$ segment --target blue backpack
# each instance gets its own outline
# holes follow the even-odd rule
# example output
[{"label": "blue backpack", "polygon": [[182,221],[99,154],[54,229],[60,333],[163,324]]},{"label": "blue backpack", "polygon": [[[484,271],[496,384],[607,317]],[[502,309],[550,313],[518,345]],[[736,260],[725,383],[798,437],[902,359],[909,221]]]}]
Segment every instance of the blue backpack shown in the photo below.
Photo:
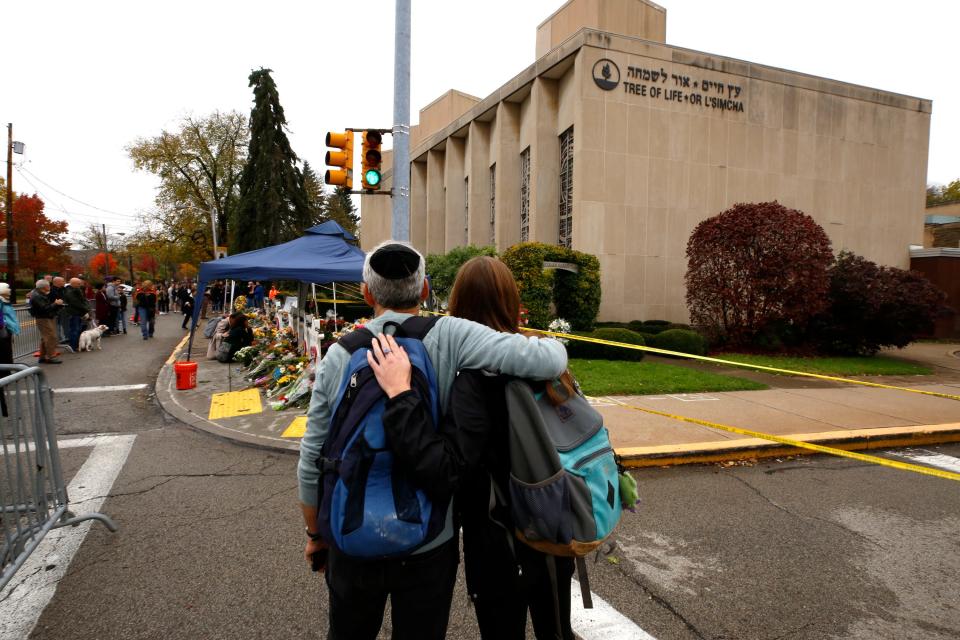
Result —
[{"label": "blue backpack", "polygon": [[[347,555],[367,559],[387,558],[407,555],[434,539],[444,528],[447,505],[434,505],[422,490],[415,487],[408,474],[394,464],[394,456],[387,446],[382,419],[387,399],[367,361],[374,334],[366,329],[360,329],[342,337],[338,343],[352,355],[332,409],[330,430],[317,461],[320,473],[318,527],[325,541]],[[423,338],[436,322],[436,318],[411,317],[401,324],[389,322],[382,327],[386,334],[393,328],[393,335],[406,352],[412,365],[412,389],[430,408],[434,426],[438,424],[439,406],[435,371],[422,343]]]}]

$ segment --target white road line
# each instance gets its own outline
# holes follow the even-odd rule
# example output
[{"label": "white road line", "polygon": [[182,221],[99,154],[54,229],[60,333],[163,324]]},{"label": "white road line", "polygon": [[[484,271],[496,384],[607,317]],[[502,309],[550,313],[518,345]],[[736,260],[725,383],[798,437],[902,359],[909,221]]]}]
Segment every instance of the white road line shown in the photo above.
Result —
[{"label": "white road line", "polygon": [[120,385],[108,386],[86,387],[62,388],[53,389],[56,394],[66,393],[87,393],[137,390],[147,388],[148,384],[133,384],[131,385]]},{"label": "white road line", "polygon": [[655,638],[644,631],[631,620],[616,610],[596,594],[592,594],[593,609],[584,609],[579,582],[574,578],[571,589],[571,621],[573,629],[583,640],[655,640]]},{"label": "white road line", "polygon": [[887,453],[892,455],[953,472],[960,473],[960,459],[950,456],[920,449],[905,449],[896,451],[888,451]]},{"label": "white road line", "polygon": [[[93,522],[86,521],[75,527],[67,527],[51,530],[0,595],[0,638],[7,640],[26,639],[32,631],[44,609],[50,601]],[[99,510],[124,464],[134,443],[135,435],[117,435],[64,441],[61,447],[94,445],[94,449],[68,486],[68,494],[71,500],[71,509],[77,516]],[[85,445],[68,445],[67,443],[84,441]]]}]

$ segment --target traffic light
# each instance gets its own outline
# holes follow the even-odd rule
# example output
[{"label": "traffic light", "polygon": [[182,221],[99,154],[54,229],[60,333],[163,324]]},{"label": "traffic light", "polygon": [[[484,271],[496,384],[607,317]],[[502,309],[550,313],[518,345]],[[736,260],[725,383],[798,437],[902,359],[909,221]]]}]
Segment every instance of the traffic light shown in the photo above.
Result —
[{"label": "traffic light", "polygon": [[352,191],[353,183],[353,132],[349,130],[345,132],[327,132],[326,137],[326,146],[340,150],[338,151],[327,151],[325,158],[326,165],[330,167],[339,167],[339,169],[328,169],[325,174],[325,183],[329,185],[343,186]]},{"label": "traffic light", "polygon": [[362,185],[365,190],[379,190],[382,176],[381,172],[382,158],[381,150],[382,136],[380,132],[376,130],[367,130],[362,132]]}]

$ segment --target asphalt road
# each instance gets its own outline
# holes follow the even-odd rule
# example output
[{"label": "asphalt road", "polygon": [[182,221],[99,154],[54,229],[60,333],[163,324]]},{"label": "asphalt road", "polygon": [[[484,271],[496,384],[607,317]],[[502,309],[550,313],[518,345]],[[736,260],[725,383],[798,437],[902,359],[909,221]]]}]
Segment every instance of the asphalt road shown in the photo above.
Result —
[{"label": "asphalt road", "polygon": [[[592,591],[656,639],[960,638],[960,486],[953,482],[855,462],[818,456],[727,468],[702,466],[637,471],[643,503],[636,514],[625,517],[607,554],[590,558]],[[326,595],[322,580],[302,563],[303,532],[296,503],[295,456],[242,447],[186,428],[163,414],[148,388],[135,391],[58,394],[54,403],[63,440],[85,433],[135,434],[130,451],[101,509],[121,525],[117,534],[93,525],[29,637],[96,639],[168,638],[173,639],[318,638],[326,636]],[[64,355],[65,365],[48,367],[53,388],[153,383],[160,367],[182,336],[179,316],[161,318],[156,340],[143,342],[137,334],[104,340],[101,353]],[[448,637],[470,639],[479,637],[460,579],[457,589]],[[63,449],[68,479],[90,457],[91,447]],[[960,446],[943,446],[937,451],[960,459]],[[619,637],[637,637],[640,632],[623,627]]]}]

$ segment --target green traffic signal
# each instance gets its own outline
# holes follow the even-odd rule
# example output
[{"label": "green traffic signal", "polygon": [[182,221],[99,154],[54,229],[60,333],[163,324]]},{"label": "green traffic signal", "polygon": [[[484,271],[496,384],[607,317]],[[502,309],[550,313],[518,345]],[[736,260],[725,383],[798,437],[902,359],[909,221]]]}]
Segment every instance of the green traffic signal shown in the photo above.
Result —
[{"label": "green traffic signal", "polygon": [[365,172],[364,177],[365,182],[370,185],[378,185],[381,179],[381,175],[379,171],[372,169]]}]

